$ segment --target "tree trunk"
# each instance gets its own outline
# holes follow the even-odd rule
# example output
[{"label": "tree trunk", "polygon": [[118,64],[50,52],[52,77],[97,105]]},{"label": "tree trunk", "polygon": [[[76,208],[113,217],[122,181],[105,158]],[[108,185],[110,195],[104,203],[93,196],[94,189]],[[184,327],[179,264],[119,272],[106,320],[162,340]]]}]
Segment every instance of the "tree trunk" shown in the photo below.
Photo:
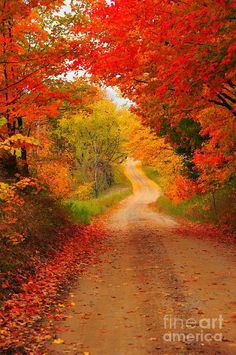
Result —
[{"label": "tree trunk", "polygon": [[22,163],[21,172],[23,176],[29,176],[29,169],[27,159],[27,151],[25,147],[22,147],[21,150],[21,159]]},{"label": "tree trunk", "polygon": [[1,160],[2,160],[2,165],[6,173],[6,176],[10,178],[12,178],[16,175],[15,174],[19,173],[18,167],[17,164],[17,159],[15,154],[11,155],[13,154],[6,153]]},{"label": "tree trunk", "polygon": [[[15,134],[16,130],[16,124],[15,120],[11,120],[9,106],[10,105],[9,100],[9,96],[8,87],[10,82],[9,77],[9,72],[14,75],[12,66],[8,67],[6,63],[4,63],[3,66],[4,86],[5,84],[6,90],[4,91],[5,103],[5,112],[0,113],[7,119],[7,126],[8,136],[11,137]],[[11,178],[15,176],[15,174],[19,172],[17,164],[17,159],[15,151],[14,154],[7,153],[3,156],[2,161],[2,165],[7,175]],[[9,17],[3,18],[2,26],[3,44],[3,57],[7,56],[7,45],[8,41],[12,42],[12,34],[11,32],[12,24]],[[7,0],[4,0],[3,5],[3,10],[5,13],[7,4]]]},{"label": "tree trunk", "polygon": [[96,163],[95,162],[94,169],[94,186],[95,196],[97,199],[99,191],[98,182],[98,168]]},{"label": "tree trunk", "polygon": [[105,176],[106,182],[109,187],[111,187],[112,183],[113,185],[114,180],[113,171],[112,173],[112,168],[110,166],[106,166],[105,169]]},{"label": "tree trunk", "polygon": [[[17,159],[15,151],[13,154],[6,152],[3,156],[2,161],[2,165],[5,171],[6,171],[6,175],[10,178],[13,178],[17,173],[18,175],[19,171],[17,164]],[[15,134],[15,123],[8,123],[7,126],[8,132],[8,136],[11,137]]]},{"label": "tree trunk", "polygon": [[213,190],[212,195],[213,209],[215,217],[215,221],[217,222],[217,218],[218,216],[216,202],[215,193]]},{"label": "tree trunk", "polygon": [[[21,172],[23,176],[29,176],[29,169],[27,159],[27,151],[25,146],[21,148]],[[23,121],[22,117],[18,117],[17,119],[18,123],[18,127],[19,133],[23,134]]]},{"label": "tree trunk", "polygon": [[98,162],[97,147],[96,140],[94,140],[93,143],[94,154],[95,154],[94,160],[94,164],[93,168],[94,172],[94,186],[95,196],[97,199],[99,192],[98,175]]}]

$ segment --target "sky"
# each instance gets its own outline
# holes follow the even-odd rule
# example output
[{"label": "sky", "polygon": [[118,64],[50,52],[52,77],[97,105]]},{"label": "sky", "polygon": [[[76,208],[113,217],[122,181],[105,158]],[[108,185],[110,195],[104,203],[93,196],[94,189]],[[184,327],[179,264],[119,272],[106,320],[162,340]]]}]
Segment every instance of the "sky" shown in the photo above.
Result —
[{"label": "sky", "polygon": [[[134,103],[128,99],[124,98],[116,87],[106,86],[105,85],[102,89],[104,90],[108,98],[116,104],[118,108],[122,108],[120,107],[124,106],[127,108],[128,108]],[[71,71],[67,73],[66,80],[71,81],[75,79],[84,75],[85,73],[85,71],[81,70],[77,71]]]},{"label": "sky", "polygon": [[110,87],[106,87],[105,90],[109,99],[114,102],[116,103],[117,107],[119,107],[126,106],[127,108],[131,106],[132,104],[132,102],[128,99],[124,98],[120,95],[117,92],[114,87],[108,86]]}]

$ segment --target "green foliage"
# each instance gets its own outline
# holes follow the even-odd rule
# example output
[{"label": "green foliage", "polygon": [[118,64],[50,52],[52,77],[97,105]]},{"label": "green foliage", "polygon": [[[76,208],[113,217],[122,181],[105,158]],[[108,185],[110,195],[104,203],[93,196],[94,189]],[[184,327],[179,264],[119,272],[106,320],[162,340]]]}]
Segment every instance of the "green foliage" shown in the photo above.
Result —
[{"label": "green foliage", "polygon": [[201,134],[200,135],[201,127],[199,123],[189,118],[183,118],[178,122],[174,125],[170,122],[163,116],[162,126],[159,132],[159,135],[164,137],[167,136],[170,143],[175,149],[176,153],[184,157],[184,161],[185,169],[189,177],[194,180],[199,176],[193,161],[193,155],[195,150],[201,147],[203,143],[210,138]]},{"label": "green foliage", "polygon": [[7,122],[6,118],[4,117],[0,117],[0,128],[6,124]]}]

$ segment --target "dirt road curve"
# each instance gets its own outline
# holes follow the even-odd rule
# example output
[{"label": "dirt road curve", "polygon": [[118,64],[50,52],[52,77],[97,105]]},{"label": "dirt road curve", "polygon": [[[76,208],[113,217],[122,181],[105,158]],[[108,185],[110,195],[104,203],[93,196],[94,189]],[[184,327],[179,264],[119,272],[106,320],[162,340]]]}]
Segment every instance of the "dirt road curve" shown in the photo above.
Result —
[{"label": "dirt road curve", "polygon": [[[130,161],[127,165],[127,172],[134,186],[134,194],[124,201],[104,218],[111,231],[111,237],[108,241],[109,252],[104,256],[102,264],[93,267],[78,281],[78,285],[70,295],[68,302],[75,304],[65,321],[59,324],[58,338],[63,340],[65,344],[53,345],[48,349],[48,354],[122,355],[171,354],[236,354],[236,325],[233,311],[236,304],[236,281],[234,252],[232,248],[216,242],[197,238],[183,237],[174,232],[177,222],[170,217],[159,214],[150,208],[149,204],[155,201],[160,193],[158,187],[148,179],[144,175],[134,162]],[[219,342],[222,332],[224,341]]]}]

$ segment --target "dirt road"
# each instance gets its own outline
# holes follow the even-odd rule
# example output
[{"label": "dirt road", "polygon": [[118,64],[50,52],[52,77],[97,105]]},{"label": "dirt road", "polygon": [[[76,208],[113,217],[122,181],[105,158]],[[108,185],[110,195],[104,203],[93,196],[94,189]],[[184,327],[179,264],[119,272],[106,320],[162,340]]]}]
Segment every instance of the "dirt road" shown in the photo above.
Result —
[{"label": "dirt road", "polygon": [[134,162],[130,161],[127,165],[127,172],[134,186],[134,194],[124,201],[104,218],[112,236],[108,241],[108,252],[104,255],[102,263],[91,268],[78,280],[78,284],[70,295],[68,302],[73,304],[65,321],[56,325],[58,329],[57,336],[65,343],[49,347],[48,354],[122,355],[171,354],[236,354],[236,329],[234,308],[236,304],[236,282],[234,250],[226,245],[203,239],[179,236],[174,230],[178,223],[172,218],[155,212],[149,205],[156,200],[160,193],[158,187],[144,175]]}]

